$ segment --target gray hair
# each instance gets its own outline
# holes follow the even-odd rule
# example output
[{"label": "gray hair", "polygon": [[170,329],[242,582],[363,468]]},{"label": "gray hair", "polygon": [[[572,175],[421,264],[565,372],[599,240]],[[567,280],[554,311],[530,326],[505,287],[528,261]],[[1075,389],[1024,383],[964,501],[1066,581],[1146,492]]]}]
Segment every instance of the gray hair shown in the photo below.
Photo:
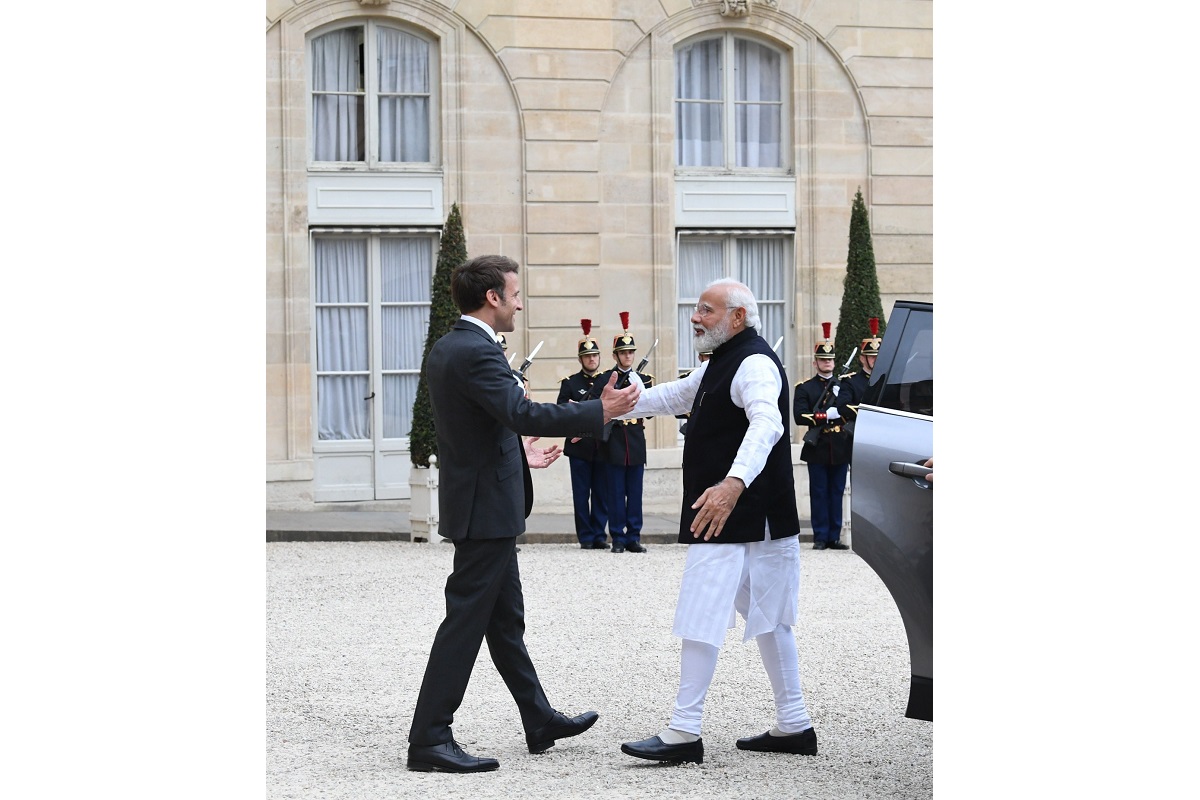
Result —
[{"label": "gray hair", "polygon": [[725,289],[726,306],[733,308],[740,307],[746,310],[746,326],[750,328],[757,328],[760,323],[756,300],[750,289],[744,284],[731,278],[722,278],[710,282],[705,288],[721,287]]}]

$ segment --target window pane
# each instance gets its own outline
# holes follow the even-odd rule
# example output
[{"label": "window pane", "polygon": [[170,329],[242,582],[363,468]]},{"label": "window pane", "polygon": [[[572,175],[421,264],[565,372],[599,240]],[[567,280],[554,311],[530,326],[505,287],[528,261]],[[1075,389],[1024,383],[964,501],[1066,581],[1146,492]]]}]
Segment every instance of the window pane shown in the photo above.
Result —
[{"label": "window pane", "polygon": [[750,41],[739,39],[735,45],[736,62],[735,73],[735,100],[740,101],[758,102],[765,101],[782,101],[781,74],[781,54],[771,49]]},{"label": "window pane", "polygon": [[318,403],[318,439],[326,440],[371,439],[369,401],[365,400],[368,394],[368,376],[318,376],[317,383]]},{"label": "window pane", "polygon": [[430,158],[430,47],[426,41],[397,30],[380,27],[378,31],[379,98],[380,160],[386,162],[428,162]]},{"label": "window pane", "polygon": [[424,237],[381,238],[382,302],[420,302],[429,303],[432,280],[433,249],[430,238]]},{"label": "window pane", "polygon": [[722,99],[721,88],[721,39],[710,39],[679,48],[676,53],[675,99],[699,99],[718,100]]},{"label": "window pane", "polygon": [[723,255],[723,243],[719,240],[705,239],[686,236],[679,239],[677,281],[678,292],[677,365],[680,370],[696,367],[698,362],[692,343],[693,338],[690,318],[700,294],[708,283],[724,276]]},{"label": "window pane", "polygon": [[719,166],[723,164],[723,140],[721,68],[722,39],[711,39],[679,48],[675,54],[676,142],[676,164],[682,166]]},{"label": "window pane", "polygon": [[741,104],[736,107],[737,167],[778,167],[782,165],[780,136],[782,107],[778,105],[763,105]]},{"label": "window pane", "polygon": [[369,365],[368,356],[368,331],[367,327],[368,313],[366,307],[318,307],[316,311],[317,335],[317,371],[366,371]]},{"label": "window pane", "polygon": [[785,309],[786,273],[784,239],[755,237],[736,239],[736,248],[739,279],[749,287],[757,300],[760,320],[758,328],[760,335],[772,346],[779,337],[785,334]]},{"label": "window pane", "polygon": [[757,43],[740,39],[735,42],[735,111],[737,167],[777,167],[782,165],[781,159],[782,85],[781,54]]},{"label": "window pane", "polygon": [[382,353],[384,370],[410,370],[419,371],[430,312],[428,304],[423,306],[385,306],[381,309],[382,323]]},{"label": "window pane", "polygon": [[685,103],[681,102],[676,104],[676,162],[678,166],[719,166],[723,165],[722,110],[719,104]]},{"label": "window pane", "polygon": [[368,298],[367,291],[367,244],[365,239],[316,238],[314,244],[317,303],[366,303]]},{"label": "window pane", "polygon": [[364,161],[365,141],[365,97],[363,93],[362,50],[362,28],[350,28],[331,32],[315,39],[312,44],[312,90],[313,158],[318,161]]},{"label": "window pane", "polygon": [[383,380],[383,438],[400,438],[409,436],[412,428],[411,415],[419,376],[415,374],[401,374],[397,375],[384,375]]}]

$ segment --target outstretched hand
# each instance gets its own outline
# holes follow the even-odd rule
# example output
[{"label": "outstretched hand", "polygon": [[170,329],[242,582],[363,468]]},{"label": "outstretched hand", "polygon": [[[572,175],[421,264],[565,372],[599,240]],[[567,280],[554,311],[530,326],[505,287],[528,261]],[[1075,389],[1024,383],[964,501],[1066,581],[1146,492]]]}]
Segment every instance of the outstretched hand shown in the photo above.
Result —
[{"label": "outstretched hand", "polygon": [[745,485],[739,478],[727,477],[719,483],[706,489],[692,506],[693,509],[699,509],[689,529],[695,538],[700,538],[703,533],[704,542],[719,536],[734,507],[745,489]]},{"label": "outstretched hand", "polygon": [[556,444],[546,448],[537,448],[532,444],[541,437],[534,436],[527,438],[522,438],[522,443],[525,450],[528,466],[532,469],[546,468],[556,460],[562,453],[562,449]]},{"label": "outstretched hand", "polygon": [[617,371],[613,370],[600,396],[603,405],[604,423],[606,424],[613,419],[633,410],[640,395],[641,389],[640,384],[636,382],[632,383],[624,389],[614,389],[618,376]]}]

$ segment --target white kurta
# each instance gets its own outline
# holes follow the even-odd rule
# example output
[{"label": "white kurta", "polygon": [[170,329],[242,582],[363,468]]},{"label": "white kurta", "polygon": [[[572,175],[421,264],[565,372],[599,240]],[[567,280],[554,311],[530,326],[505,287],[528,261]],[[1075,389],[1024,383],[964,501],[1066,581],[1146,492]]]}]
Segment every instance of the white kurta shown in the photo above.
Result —
[{"label": "white kurta", "polygon": [[[800,573],[798,536],[771,540],[765,526],[763,542],[721,544],[717,541],[689,545],[673,626],[674,635],[721,647],[728,628],[736,626],[736,614],[741,614],[746,622],[744,641],[773,630],[780,624],[792,626],[796,623]],[[771,449],[785,431],[777,403],[783,382],[773,361],[767,355],[755,354],[744,359],[731,381],[731,400],[746,411],[749,426],[727,476],[737,477],[748,485],[761,473]],[[626,417],[653,416],[688,413],[707,367],[708,362],[683,379],[644,389],[634,410]]]}]

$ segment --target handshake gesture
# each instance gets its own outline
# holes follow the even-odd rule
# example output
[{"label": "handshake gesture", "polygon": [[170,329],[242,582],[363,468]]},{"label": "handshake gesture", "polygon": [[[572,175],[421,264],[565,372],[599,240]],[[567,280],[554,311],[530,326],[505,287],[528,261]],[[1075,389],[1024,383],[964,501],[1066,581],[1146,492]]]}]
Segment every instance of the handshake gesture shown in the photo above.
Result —
[{"label": "handshake gesture", "polygon": [[606,424],[615,418],[633,410],[642,390],[639,384],[633,383],[623,389],[616,389],[615,385],[618,378],[617,372],[613,371],[600,396],[603,407],[604,423]]}]

